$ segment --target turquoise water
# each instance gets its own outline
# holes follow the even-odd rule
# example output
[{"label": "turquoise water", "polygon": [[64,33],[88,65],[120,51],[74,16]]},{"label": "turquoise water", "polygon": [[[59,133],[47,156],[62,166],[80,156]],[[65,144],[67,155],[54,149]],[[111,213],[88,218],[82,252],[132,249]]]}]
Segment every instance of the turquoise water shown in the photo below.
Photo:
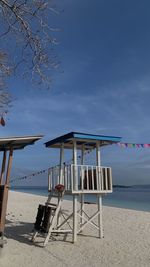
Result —
[{"label": "turquoise water", "polygon": [[[146,185],[144,186],[137,186],[121,188],[114,188],[114,190],[112,194],[107,194],[107,195],[103,197],[103,204],[107,206],[110,206],[124,208],[138,210],[146,211],[150,212],[150,185]],[[14,188],[11,188],[11,190],[16,191],[29,193],[38,195],[47,196],[48,192],[47,191],[47,187],[18,187]],[[93,203],[97,202],[96,201],[96,196],[91,195],[87,195],[89,196],[86,196],[85,201]],[[65,198],[69,200],[69,196]]]}]

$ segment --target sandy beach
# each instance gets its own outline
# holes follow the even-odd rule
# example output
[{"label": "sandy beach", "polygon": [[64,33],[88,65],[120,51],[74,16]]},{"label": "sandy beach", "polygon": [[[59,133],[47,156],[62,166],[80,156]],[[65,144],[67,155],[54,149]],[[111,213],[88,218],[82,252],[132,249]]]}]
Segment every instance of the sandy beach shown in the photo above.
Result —
[{"label": "sandy beach", "polygon": [[[63,237],[59,237],[54,241],[50,241],[46,247],[42,248],[40,242],[38,245],[34,245],[31,241],[31,234],[37,211],[38,203],[45,203],[46,197],[10,191],[9,197],[5,235],[7,238],[7,243],[0,253],[0,266],[10,267],[41,266],[66,266],[70,267],[81,266],[88,266],[95,267],[99,266],[104,267],[115,267],[119,266],[138,267],[150,266],[150,213],[110,207],[103,207],[104,239],[98,239],[96,230],[89,227],[82,233],[87,235],[86,236],[80,235],[78,237],[77,243],[73,244],[69,242],[69,240],[64,241]],[[96,207],[93,203],[85,206],[89,211],[93,213]],[[64,208],[69,210],[71,203],[68,201],[64,201]]]}]

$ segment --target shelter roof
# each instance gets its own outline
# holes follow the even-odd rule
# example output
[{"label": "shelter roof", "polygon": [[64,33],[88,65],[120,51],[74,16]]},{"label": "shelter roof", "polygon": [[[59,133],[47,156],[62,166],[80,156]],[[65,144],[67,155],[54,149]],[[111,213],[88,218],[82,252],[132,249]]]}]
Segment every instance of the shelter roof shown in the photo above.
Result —
[{"label": "shelter roof", "polygon": [[42,135],[38,135],[34,136],[24,136],[12,137],[8,137],[0,138],[0,151],[10,150],[11,147],[14,150],[22,149],[28,145],[30,145],[34,144],[34,142],[42,138],[44,136]]},{"label": "shelter roof", "polygon": [[49,141],[45,143],[46,148],[47,147],[56,148],[60,148],[63,142],[64,146],[64,148],[72,149],[73,147],[73,141],[76,140],[77,144],[77,148],[80,149],[83,147],[84,144],[86,150],[87,149],[94,148],[98,141],[100,146],[109,145],[115,143],[120,142],[121,138],[121,137],[112,136],[96,135],[83,133],[75,132],[71,132],[69,133],[64,135]]}]

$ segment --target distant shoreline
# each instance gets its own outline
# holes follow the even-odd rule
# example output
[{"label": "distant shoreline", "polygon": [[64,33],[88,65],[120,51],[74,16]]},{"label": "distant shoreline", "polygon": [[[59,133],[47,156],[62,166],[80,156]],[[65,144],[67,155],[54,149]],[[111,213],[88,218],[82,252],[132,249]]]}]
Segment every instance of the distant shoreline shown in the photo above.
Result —
[{"label": "distant shoreline", "polygon": [[[24,185],[19,186],[17,185],[11,185],[10,188],[15,189],[24,189],[22,188],[31,189],[46,189],[48,188],[47,185],[37,185],[39,186],[35,185],[28,186]],[[141,184],[137,185],[139,184],[135,185],[125,185],[115,184],[114,183],[113,188],[142,188],[149,187],[150,189],[150,184]]]}]

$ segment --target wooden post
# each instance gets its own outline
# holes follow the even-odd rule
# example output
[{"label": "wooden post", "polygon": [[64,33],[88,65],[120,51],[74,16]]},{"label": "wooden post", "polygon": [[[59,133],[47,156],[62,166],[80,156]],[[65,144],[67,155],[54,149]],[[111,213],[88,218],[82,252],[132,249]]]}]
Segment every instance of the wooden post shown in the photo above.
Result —
[{"label": "wooden post", "polygon": [[73,195],[73,237],[72,241],[73,243],[77,241],[77,195]]},{"label": "wooden post", "polygon": [[76,140],[74,140],[73,143],[73,164],[77,165],[77,147]]},{"label": "wooden post", "polygon": [[[0,192],[2,199],[1,203],[0,204],[0,208],[1,212],[0,217],[0,231],[1,235],[3,235],[5,227],[6,212],[7,208],[8,194],[8,188],[10,177],[10,173],[12,161],[13,150],[14,149],[10,148],[9,157],[8,161],[7,168],[6,178],[5,185],[2,186],[1,184],[0,188],[1,192]],[[3,176],[5,168],[6,156],[5,152],[4,154],[3,158],[2,171],[1,173],[2,175]]]},{"label": "wooden post", "polygon": [[97,197],[98,199],[98,212],[99,210],[98,218],[99,232],[99,238],[103,238],[104,237],[103,228],[102,213],[102,195],[99,194]]},{"label": "wooden post", "polygon": [[[63,176],[64,178],[64,172],[63,174],[64,170],[64,164],[63,166],[64,158],[64,143],[62,143],[60,149],[60,158],[59,173],[59,184],[63,184],[64,186],[64,181]],[[58,227],[61,222],[60,212],[60,210],[57,215],[57,225]],[[58,203],[60,200],[60,196],[58,199]]]},{"label": "wooden post", "polygon": [[[81,193],[81,214],[80,225],[82,228],[82,224],[84,223],[84,216],[83,218],[84,214],[84,194]],[[81,156],[81,165],[84,165],[84,157],[85,147],[86,146],[82,145]],[[83,174],[84,168],[82,170],[82,166],[81,168],[81,179],[85,179],[84,178]],[[84,180],[81,182],[81,186],[83,184],[84,187]]]},{"label": "wooden post", "polygon": [[59,183],[62,184],[63,182],[63,168],[64,154],[64,145],[62,142],[60,150],[60,164],[59,169],[60,167],[59,172]]},{"label": "wooden post", "polygon": [[98,141],[96,144],[96,162],[97,166],[101,166],[101,162],[100,153],[100,146]]},{"label": "wooden post", "polygon": [[[76,140],[73,140],[73,162],[74,166],[73,171],[73,190],[77,190],[78,189],[77,184],[77,178],[78,180],[77,173],[77,145]],[[75,195],[77,194],[73,195],[73,235],[72,239],[73,243],[77,241],[77,222],[78,224],[77,219],[77,195]]]},{"label": "wooden post", "polygon": [[7,208],[8,194],[8,186],[6,185],[1,185],[0,188],[0,195],[1,199],[0,206],[1,213],[0,214],[0,234],[2,234],[3,235],[5,227],[6,212]]},{"label": "wooden post", "polygon": [[3,183],[4,175],[5,171],[6,161],[7,152],[5,149],[3,153],[3,158],[1,171],[0,184],[1,186]]},{"label": "wooden post", "polygon": [[[53,184],[52,183],[52,175],[50,173],[50,169],[48,169],[48,193],[52,188]],[[52,171],[51,172],[52,174]]]},{"label": "wooden post", "polygon": [[84,165],[84,157],[85,147],[86,146],[82,145],[81,156],[81,165]]},{"label": "wooden post", "polygon": [[74,140],[73,143],[73,162],[74,166],[73,171],[73,190],[77,190],[78,189],[78,185],[77,187],[78,184],[78,180],[77,182],[78,179],[77,174],[77,147],[76,140]]},{"label": "wooden post", "polygon": [[[99,210],[98,218],[99,234],[99,238],[100,238],[104,237],[103,230],[102,215],[102,195],[100,194],[97,195],[98,207],[98,212]],[[100,153],[99,142],[97,142],[96,145],[96,156],[97,166],[100,167],[101,165]],[[98,169],[98,178],[99,182],[98,184],[100,187],[100,174]]]},{"label": "wooden post", "polygon": [[6,179],[6,185],[9,185],[10,175],[11,168],[12,162],[13,152],[13,148],[10,148],[9,156],[7,168]]},{"label": "wooden post", "polygon": [[97,185],[97,190],[101,190],[101,179],[100,168],[99,168],[101,165],[101,161],[100,150],[100,146],[98,141],[96,144],[96,165],[98,166],[98,170]]}]

